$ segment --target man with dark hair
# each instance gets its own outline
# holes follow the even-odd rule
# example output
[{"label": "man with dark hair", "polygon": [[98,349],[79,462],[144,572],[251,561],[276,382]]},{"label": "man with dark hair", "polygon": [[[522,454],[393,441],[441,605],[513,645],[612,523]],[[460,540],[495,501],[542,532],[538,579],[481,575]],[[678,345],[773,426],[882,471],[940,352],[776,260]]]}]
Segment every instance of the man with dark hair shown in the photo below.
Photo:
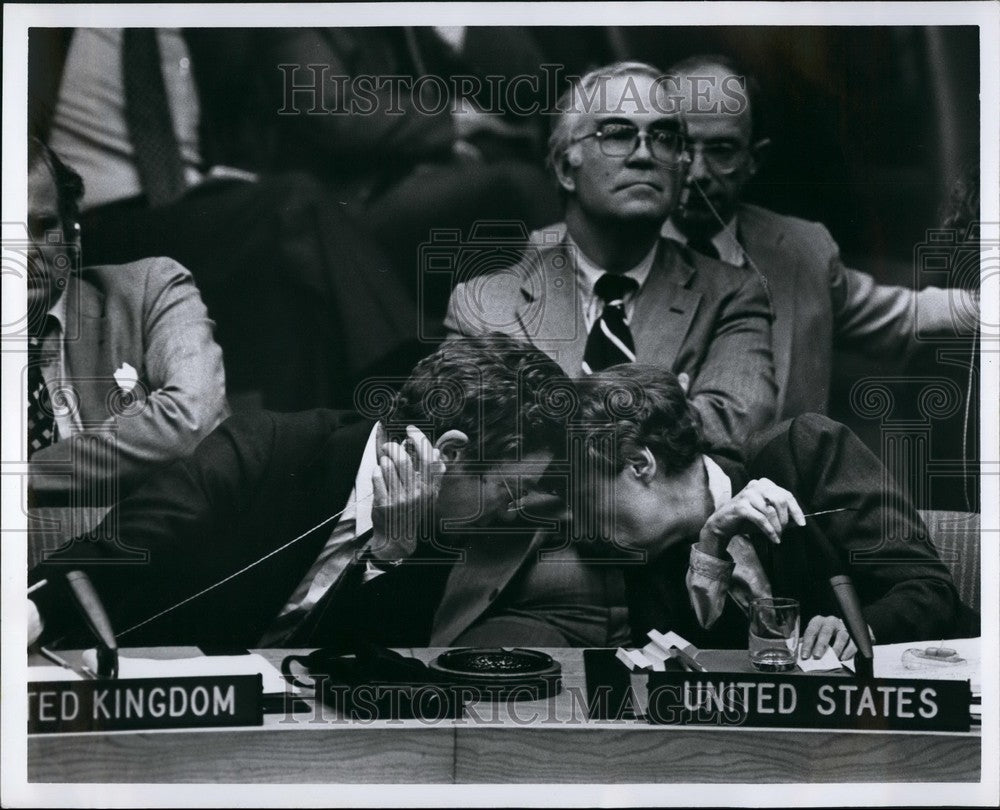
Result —
[{"label": "man with dark hair", "polygon": [[774,415],[775,389],[770,351],[770,314],[763,285],[752,272],[705,259],[659,237],[662,224],[677,204],[685,172],[684,133],[676,102],[659,70],[643,63],[625,62],[602,67],[583,76],[558,103],[559,114],[550,137],[549,162],[565,200],[565,223],[539,231],[520,264],[455,286],[445,324],[453,336],[501,330],[544,349],[573,378],[622,362],[650,362],[689,379],[688,393],[701,416],[706,437],[716,449],[737,449],[752,431],[769,423]]},{"label": "man with dark hair", "polygon": [[918,338],[972,331],[978,319],[978,304],[972,294],[962,290],[928,287],[918,292],[904,287],[877,284],[871,275],[843,266],[839,248],[824,226],[742,202],[746,187],[758,172],[768,140],[762,126],[759,92],[753,77],[725,56],[701,55],[682,60],[667,71],[684,109],[691,163],[680,203],[664,226],[663,235],[714,259],[759,273],[766,279],[773,313],[772,340],[779,418],[827,410],[834,347],[854,349],[876,357],[897,358],[917,347]]},{"label": "man with dark hair", "polygon": [[[68,618],[59,575],[71,566],[87,570],[104,601],[116,631],[129,643],[210,643],[273,646],[327,644],[349,630],[369,638],[409,645],[426,644],[441,588],[464,536],[492,531],[522,493],[533,489],[565,439],[565,427],[546,402],[551,387],[564,378],[558,366],[538,351],[501,335],[447,344],[416,366],[396,397],[382,399],[381,422],[323,409],[287,415],[264,412],[231,418],[204,440],[192,457],[172,466],[124,501],[97,531],[36,567],[30,579],[46,578],[49,584],[32,594],[51,633],[64,630]],[[381,389],[374,387],[370,401],[377,403]]]},{"label": "man with dark hair", "polygon": [[829,646],[843,659],[853,654],[853,646],[826,581],[833,573],[821,550],[824,538],[836,547],[842,568],[852,576],[869,629],[879,644],[954,636],[968,632],[969,616],[917,513],[869,450],[845,427],[817,414],[797,417],[753,438],[746,468],[704,454],[697,424],[676,377],[652,366],[619,365],[581,382],[580,423],[587,426],[586,444],[592,469],[577,479],[587,482],[583,499],[619,549],[645,554],[645,565],[625,567],[632,636],[642,639],[648,629],[674,630],[698,646],[746,647],[747,607],[751,598],[775,595],[799,599],[805,624],[801,655],[821,657]]},{"label": "man with dark hair", "polygon": [[28,265],[28,412],[26,457],[29,461],[29,503],[66,505],[75,492],[87,507],[108,504],[147,478],[155,467],[185,455],[228,414],[222,354],[213,337],[214,328],[189,271],[167,258],[144,259],[125,265],[80,267],[80,231],[76,216],[84,185],[79,175],[39,140],[29,140],[28,227],[32,247]]}]

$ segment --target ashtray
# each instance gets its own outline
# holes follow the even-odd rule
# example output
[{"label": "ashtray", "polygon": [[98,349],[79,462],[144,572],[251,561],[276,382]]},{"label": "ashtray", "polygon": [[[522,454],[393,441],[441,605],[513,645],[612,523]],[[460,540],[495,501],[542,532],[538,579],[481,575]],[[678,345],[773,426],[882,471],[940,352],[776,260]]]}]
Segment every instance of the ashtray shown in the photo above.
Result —
[{"label": "ashtray", "polygon": [[519,648],[462,648],[443,653],[430,663],[428,667],[449,683],[473,690],[478,700],[533,700],[544,699],[558,694],[561,688],[561,665],[548,655],[537,651]]},{"label": "ashtray", "polygon": [[909,648],[902,654],[902,662],[907,670],[916,670],[931,667],[946,667],[966,664],[967,660],[959,656],[956,650],[941,646],[943,647]]}]

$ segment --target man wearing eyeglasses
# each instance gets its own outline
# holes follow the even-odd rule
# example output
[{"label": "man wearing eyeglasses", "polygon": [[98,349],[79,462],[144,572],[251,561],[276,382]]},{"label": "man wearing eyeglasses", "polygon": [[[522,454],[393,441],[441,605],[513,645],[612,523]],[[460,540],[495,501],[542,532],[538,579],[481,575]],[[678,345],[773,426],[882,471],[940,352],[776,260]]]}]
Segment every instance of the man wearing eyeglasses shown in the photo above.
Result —
[{"label": "man wearing eyeglasses", "polygon": [[[568,375],[580,378],[621,363],[643,362],[687,378],[687,394],[699,415],[710,446],[721,451],[738,449],[748,434],[773,419],[775,390],[770,349],[770,313],[763,284],[753,272],[704,258],[660,237],[660,227],[677,202],[685,171],[684,127],[660,71],[642,63],[619,63],[595,70],[581,78],[558,103],[558,116],[549,143],[549,162],[565,202],[565,222],[532,235],[532,243],[519,265],[458,284],[450,299],[446,325],[454,337],[500,331],[532,343],[554,358]],[[542,540],[528,549],[505,549],[494,543],[487,564],[454,566],[438,614],[456,619],[437,624],[433,644],[527,644],[557,646],[615,646],[630,638],[621,569],[586,559],[580,544],[545,549]],[[486,596],[496,582],[507,583],[497,599]]]},{"label": "man wearing eyeglasses", "polygon": [[445,323],[452,337],[500,331],[531,342],[554,358],[569,376],[580,377],[622,362],[650,362],[687,377],[689,395],[702,418],[707,439],[715,449],[738,448],[746,437],[773,418],[776,391],[770,353],[770,313],[763,284],[753,272],[710,260],[660,237],[660,227],[677,203],[686,170],[683,126],[676,101],[661,72],[647,64],[619,63],[592,71],[573,84],[557,104],[558,114],[549,142],[549,163],[565,202],[565,222],[532,234],[531,247],[518,265],[455,285]]},{"label": "man wearing eyeglasses", "polygon": [[954,335],[956,329],[971,332],[978,319],[978,304],[969,292],[928,287],[918,292],[902,287],[876,284],[872,276],[843,266],[837,246],[826,227],[741,202],[744,190],[755,175],[769,141],[761,134],[759,92],[754,80],[726,57],[699,55],[679,62],[666,72],[684,108],[690,165],[680,203],[663,229],[663,234],[701,253],[739,267],[747,267],[766,276],[774,317],[772,337],[780,419],[827,410],[834,343],[889,358],[898,357],[916,346],[918,310],[920,335]]}]

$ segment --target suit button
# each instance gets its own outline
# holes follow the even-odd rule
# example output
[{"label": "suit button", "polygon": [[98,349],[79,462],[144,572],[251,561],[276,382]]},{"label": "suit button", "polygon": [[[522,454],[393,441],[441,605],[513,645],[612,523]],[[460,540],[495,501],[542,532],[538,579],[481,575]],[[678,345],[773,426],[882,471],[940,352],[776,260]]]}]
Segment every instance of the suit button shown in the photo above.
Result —
[{"label": "suit button", "polygon": [[493,589],[489,595],[488,599],[490,600],[488,601],[494,601],[499,595],[499,589]]}]

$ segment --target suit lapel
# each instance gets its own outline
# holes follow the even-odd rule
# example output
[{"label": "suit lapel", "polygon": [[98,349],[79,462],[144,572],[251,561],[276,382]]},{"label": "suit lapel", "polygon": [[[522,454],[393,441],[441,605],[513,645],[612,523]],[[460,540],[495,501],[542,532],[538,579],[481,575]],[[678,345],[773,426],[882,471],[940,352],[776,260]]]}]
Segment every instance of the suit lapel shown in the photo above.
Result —
[{"label": "suit lapel", "polygon": [[109,395],[117,386],[113,373],[115,369],[113,353],[114,347],[108,345],[107,324],[104,310],[105,298],[98,288],[74,276],[67,288],[67,316],[65,350],[66,363],[65,376],[76,393],[81,423],[85,427],[102,424],[110,416]]},{"label": "suit lapel", "polygon": [[464,548],[464,559],[455,563],[449,575],[441,601],[435,613],[430,646],[448,646],[465,630],[480,618],[504,589],[526,560],[533,560],[544,538],[543,532],[526,532],[491,538],[479,533]]},{"label": "suit lapel", "polygon": [[521,286],[521,299],[516,309],[518,323],[524,335],[534,344],[554,357],[565,372],[572,377],[579,376],[587,338],[587,333],[576,283],[576,262],[564,238],[559,244],[529,250],[525,260]]},{"label": "suit lapel", "polygon": [[687,287],[695,271],[682,257],[672,241],[661,239],[656,257],[645,285],[636,300],[631,326],[637,350],[637,361],[671,367],[676,359],[701,299],[701,294],[694,292]]},{"label": "suit lapel", "polygon": [[784,247],[785,233],[767,218],[762,216],[752,207],[743,206],[739,214],[739,239],[750,259],[768,281],[768,289],[775,318],[772,324],[772,348],[778,392],[778,411],[780,416],[785,402],[793,344],[796,315],[797,287],[800,266],[798,262],[790,262],[788,253]]}]

